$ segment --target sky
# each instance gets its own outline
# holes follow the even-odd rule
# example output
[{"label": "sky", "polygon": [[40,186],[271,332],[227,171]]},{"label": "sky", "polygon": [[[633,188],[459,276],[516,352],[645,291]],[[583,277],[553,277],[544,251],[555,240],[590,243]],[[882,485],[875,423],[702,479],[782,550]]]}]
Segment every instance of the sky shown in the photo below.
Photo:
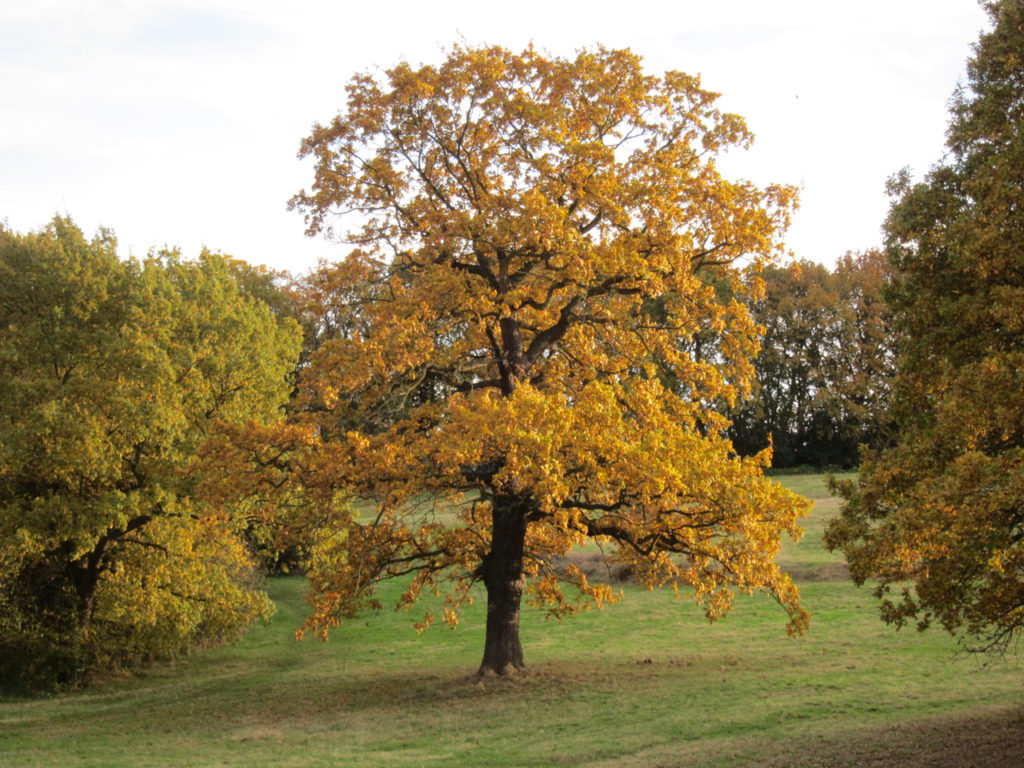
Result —
[{"label": "sky", "polygon": [[571,2],[552,0],[351,3],[347,0],[14,0],[0,4],[0,220],[19,233],[40,229],[56,214],[69,215],[89,235],[102,226],[115,230],[122,255],[144,256],[151,248],[179,247],[187,258],[206,248],[297,274],[346,254],[348,246],[305,236],[301,214],[287,210],[287,199],[312,182],[312,164],[297,158],[298,145],[314,123],[329,121],[344,105],[344,86],[356,72],[381,72],[399,62],[439,63],[452,45],[498,44],[519,52],[529,44],[560,57],[597,45],[632,48],[652,74],[672,69],[700,75],[704,87],[722,94],[719,108],[742,115],[757,138],[751,151],[730,153],[723,167],[730,176],[760,183],[789,183],[801,188],[801,205],[785,241],[795,257],[830,264],[844,253],[877,246],[889,203],[884,190],[887,178],[906,166],[919,177],[943,156],[948,104],[987,17],[974,0],[634,0]]}]

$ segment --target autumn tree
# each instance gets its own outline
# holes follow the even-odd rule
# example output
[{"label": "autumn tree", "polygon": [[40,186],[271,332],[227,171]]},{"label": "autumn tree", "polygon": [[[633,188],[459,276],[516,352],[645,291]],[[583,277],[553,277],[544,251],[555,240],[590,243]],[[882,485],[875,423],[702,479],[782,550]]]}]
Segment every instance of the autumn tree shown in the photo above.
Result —
[{"label": "autumn tree", "polygon": [[892,276],[887,294],[902,337],[894,393],[899,444],[872,456],[862,466],[857,483],[845,486],[843,515],[828,530],[829,545],[844,550],[857,583],[876,578],[884,619],[899,626],[914,621],[922,629],[935,622],[976,649],[1006,649],[1024,625],[1024,279],[1024,3],[1018,0],[985,4],[994,27],[980,37],[968,66],[968,84],[954,96],[947,138],[948,156],[917,184],[905,172],[893,180],[894,201],[886,224],[887,250]]},{"label": "autumn tree", "polygon": [[[288,465],[308,493],[329,502],[341,493],[362,500],[343,520],[337,547],[326,547],[311,572],[316,607],[308,626],[320,632],[372,602],[375,582],[404,574],[411,578],[403,603],[451,578],[444,617],[452,623],[474,580],[487,588],[487,627],[481,673],[513,671],[524,665],[518,629],[523,592],[560,615],[614,597],[608,586],[590,583],[576,567],[559,568],[560,556],[591,538],[607,543],[643,584],[693,589],[712,619],[728,611],[733,590],[767,590],[783,605],[796,632],[808,622],[794,586],[773,560],[782,532],[795,536],[805,502],[761,476],[768,455],[740,460],[724,434],[729,422],[709,406],[747,391],[757,330],[740,300],[720,301],[715,282],[744,291],[739,266],[774,258],[795,197],[792,188],[726,180],[717,170],[715,156],[752,140],[741,118],[716,110],[715,96],[682,72],[646,75],[637,56],[622,50],[583,51],[570,60],[492,48],[454,48],[440,66],[395,66],[381,79],[361,74],[348,83],[345,110],[304,140],[301,154],[315,160],[314,184],[291,201],[306,217],[310,234],[344,234],[358,249],[319,278],[335,302],[334,333],[313,356],[302,378]],[[720,350],[710,357],[690,355],[692,336],[708,325],[721,332]],[[262,466],[281,471],[283,454],[262,455]]]},{"label": "autumn tree", "polygon": [[194,456],[214,422],[272,421],[289,394],[299,335],[294,321],[278,320],[263,302],[248,294],[238,278],[251,272],[230,259],[204,252],[196,263],[183,261],[174,253],[155,254],[143,260],[120,260],[112,233],[103,231],[89,241],[69,219],[56,218],[46,229],[26,235],[0,230],[0,420],[0,672],[5,683],[71,686],[92,672],[151,657],[173,655],[197,643],[230,636],[271,607],[259,584],[245,539],[246,515],[228,505],[208,505],[192,492],[204,471],[194,464]]}]

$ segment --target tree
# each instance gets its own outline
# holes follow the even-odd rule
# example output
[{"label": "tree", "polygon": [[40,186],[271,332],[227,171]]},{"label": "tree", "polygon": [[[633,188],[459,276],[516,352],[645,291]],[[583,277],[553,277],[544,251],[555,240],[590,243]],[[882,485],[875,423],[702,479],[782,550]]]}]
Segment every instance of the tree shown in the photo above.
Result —
[{"label": "tree", "polygon": [[830,413],[833,424],[831,463],[842,466],[856,466],[863,449],[880,449],[891,439],[891,420],[889,409],[898,335],[883,295],[888,268],[884,253],[877,248],[860,253],[849,253],[838,259],[834,273],[838,294],[836,326],[832,344],[833,353],[826,358],[826,375],[833,395]]},{"label": "tree", "polygon": [[184,262],[174,253],[155,254],[142,261],[118,259],[114,234],[103,230],[90,242],[70,220],[57,217],[45,230],[27,235],[0,230],[0,322],[5,330],[0,345],[0,454],[0,672],[6,682],[34,685],[73,685],[91,673],[149,657],[172,655],[199,643],[229,636],[269,609],[242,535],[248,521],[228,504],[208,505],[193,492],[204,471],[193,458],[215,421],[273,420],[287,397],[300,337],[294,321],[278,321],[265,304],[244,294],[237,263],[205,251],[197,262]]},{"label": "tree", "polygon": [[[741,301],[719,302],[713,281],[742,290],[741,259],[766,260],[776,255],[794,197],[793,189],[725,180],[714,165],[716,154],[751,140],[742,119],[714,109],[715,96],[686,74],[644,75],[638,56],[619,50],[583,51],[574,59],[548,58],[530,49],[517,55],[500,48],[455,48],[439,67],[398,65],[380,82],[365,74],[349,82],[346,110],[303,141],[302,154],[316,159],[314,185],[291,200],[305,214],[310,234],[333,233],[337,213],[355,212],[359,227],[348,235],[358,248],[329,276],[345,316],[334,321],[341,332],[315,352],[301,380],[291,466],[308,492],[330,502],[343,492],[364,500],[363,516],[349,512],[339,546],[311,571],[316,607],[307,626],[320,632],[372,602],[373,583],[405,573],[412,578],[403,603],[451,578],[445,617],[451,623],[475,579],[487,588],[487,627],[481,673],[506,673],[524,666],[517,625],[523,591],[559,615],[614,598],[609,586],[591,584],[577,568],[557,569],[558,557],[590,538],[609,543],[643,584],[693,588],[712,619],[728,611],[733,589],[770,591],[789,614],[794,632],[808,623],[795,587],[772,560],[783,531],[795,536],[807,503],[761,476],[768,455],[740,460],[725,435],[727,421],[709,406],[747,390],[756,329]],[[690,355],[692,336],[707,325],[721,331],[720,353],[710,358]],[[575,587],[576,597],[564,593],[560,579]]]},{"label": "tree", "polygon": [[860,446],[880,447],[886,439],[888,421],[887,408],[893,356],[893,332],[882,299],[884,257],[878,250],[857,254],[849,253],[839,259],[834,270],[807,260],[785,267],[769,267],[764,270],[765,295],[749,303],[752,316],[765,329],[758,356],[754,363],[755,379],[752,396],[733,410],[730,433],[740,454],[748,455],[773,445],[773,467],[806,465],[855,467],[858,463]]},{"label": "tree", "polygon": [[975,649],[1005,649],[1024,627],[1024,344],[1024,59],[1024,4],[1018,1],[986,4],[994,28],[980,37],[968,66],[968,86],[957,93],[951,107],[947,158],[916,185],[905,172],[893,180],[894,201],[886,224],[887,254],[892,274],[886,294],[901,335],[893,409],[899,430],[897,445],[867,458],[856,483],[844,486],[845,503],[841,517],[828,529],[828,545],[844,550],[857,583],[875,577],[884,619],[899,626],[913,620],[922,629],[936,622]]},{"label": "tree", "polygon": [[830,392],[825,370],[825,362],[831,351],[829,341],[838,299],[831,273],[824,265],[806,261],[786,267],[769,267],[762,272],[765,285],[764,296],[749,303],[753,318],[764,328],[760,351],[754,363],[755,383],[752,395],[734,411],[731,435],[741,453],[752,454],[772,444],[774,467],[818,462],[808,460],[807,442],[821,425],[819,416],[824,401]]}]

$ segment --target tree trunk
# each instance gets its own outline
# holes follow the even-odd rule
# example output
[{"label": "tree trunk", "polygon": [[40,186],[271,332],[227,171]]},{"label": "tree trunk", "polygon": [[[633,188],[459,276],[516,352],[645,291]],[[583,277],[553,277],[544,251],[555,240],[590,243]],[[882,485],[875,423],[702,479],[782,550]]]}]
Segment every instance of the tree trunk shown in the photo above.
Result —
[{"label": "tree trunk", "polygon": [[68,564],[66,571],[75,591],[78,625],[78,629],[85,630],[91,622],[95,611],[95,600],[99,581],[100,561],[106,546],[106,541],[101,541],[96,548],[80,559]]},{"label": "tree trunk", "polygon": [[490,551],[483,559],[480,569],[488,595],[485,648],[479,674],[508,674],[524,667],[522,647],[519,636],[520,606],[524,583],[523,576],[523,556],[526,527],[526,513],[529,508],[529,499],[522,496],[496,494],[493,500],[492,542]]}]

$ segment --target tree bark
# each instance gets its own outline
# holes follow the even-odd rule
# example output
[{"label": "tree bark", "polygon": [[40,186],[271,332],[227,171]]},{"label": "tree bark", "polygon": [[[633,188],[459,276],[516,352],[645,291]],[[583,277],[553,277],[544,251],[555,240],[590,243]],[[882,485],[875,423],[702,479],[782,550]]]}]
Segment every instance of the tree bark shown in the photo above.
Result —
[{"label": "tree bark", "polygon": [[106,547],[106,542],[102,540],[96,548],[80,559],[68,564],[66,571],[75,591],[78,625],[79,629],[84,629],[91,623],[95,610],[95,601],[99,580],[101,558]]},{"label": "tree bark", "polygon": [[485,647],[479,675],[492,674],[505,675],[524,668],[523,653],[519,635],[519,622],[521,599],[524,585],[523,572],[523,555],[529,499],[520,495],[496,494],[492,501],[492,541],[490,550],[484,557],[479,569],[488,595]]}]

